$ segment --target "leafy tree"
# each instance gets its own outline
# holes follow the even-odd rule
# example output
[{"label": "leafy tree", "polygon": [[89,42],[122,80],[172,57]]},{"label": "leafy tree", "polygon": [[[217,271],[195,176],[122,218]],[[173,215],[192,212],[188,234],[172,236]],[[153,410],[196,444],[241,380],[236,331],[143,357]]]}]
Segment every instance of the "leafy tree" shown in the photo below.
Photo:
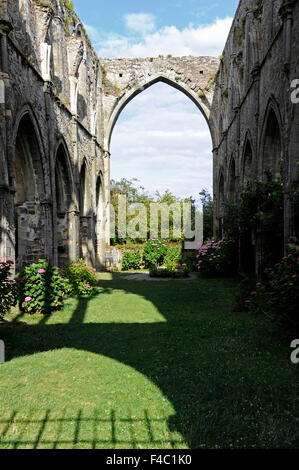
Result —
[{"label": "leafy tree", "polygon": [[212,238],[213,236],[213,199],[211,195],[208,191],[207,189],[201,189],[203,190],[199,193],[201,201],[203,208],[203,228],[204,240],[208,240]]}]

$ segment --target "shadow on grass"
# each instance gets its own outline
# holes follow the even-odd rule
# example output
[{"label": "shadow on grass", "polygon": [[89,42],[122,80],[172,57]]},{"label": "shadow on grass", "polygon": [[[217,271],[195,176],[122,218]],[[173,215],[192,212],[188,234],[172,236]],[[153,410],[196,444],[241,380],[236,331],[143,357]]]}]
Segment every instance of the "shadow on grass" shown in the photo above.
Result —
[{"label": "shadow on grass", "polygon": [[[193,449],[203,444],[229,447],[231,442],[237,443],[240,436],[244,436],[244,442],[248,447],[266,443],[269,438],[274,446],[282,443],[285,431],[291,434],[294,430],[295,421],[283,420],[289,424],[287,430],[275,423],[272,439],[267,436],[260,439],[267,427],[266,421],[271,414],[271,407],[279,407],[282,416],[285,409],[293,407],[293,397],[288,394],[287,384],[274,382],[282,391],[277,390],[271,382],[276,360],[272,360],[268,375],[263,375],[263,358],[271,358],[273,342],[264,340],[263,327],[252,324],[257,335],[253,344],[248,331],[249,323],[235,325],[235,320],[228,321],[228,316],[232,303],[232,280],[215,281],[210,280],[201,287],[199,283],[184,284],[179,281],[160,283],[123,281],[117,276],[114,282],[102,282],[102,293],[111,294],[116,290],[142,297],[153,304],[164,319],[155,323],[84,323],[86,312],[90,299],[86,298],[80,299],[68,323],[48,324],[44,317],[38,325],[24,324],[6,329],[7,361],[17,357],[66,348],[82,350],[105,356],[131,367],[151,380],[159,389],[174,407],[175,414],[167,420],[168,431],[181,434],[183,442]],[[41,436],[34,444],[52,444],[42,440],[44,420],[39,423]],[[115,443],[113,439],[113,421],[111,418],[111,436],[103,444]],[[150,420],[143,419],[150,437]],[[92,444],[92,440],[87,442],[74,439],[79,444]],[[18,439],[16,445],[26,445],[23,439]],[[243,344],[239,337],[248,338],[248,343]],[[66,445],[72,445],[74,440],[67,440]],[[146,442],[134,442],[140,446]],[[46,423],[50,416],[44,415]],[[77,418],[78,428],[81,419]],[[153,442],[149,439],[146,444]]]},{"label": "shadow on grass", "polygon": [[143,410],[143,416],[139,418],[133,418],[129,416],[125,418],[118,417],[116,411],[112,410],[104,416],[99,416],[97,409],[89,416],[84,415],[84,410],[80,410],[72,418],[64,413],[59,418],[56,413],[47,409],[41,417],[35,417],[14,411],[5,419],[0,417],[0,446],[16,449],[21,448],[49,448],[53,449],[62,448],[89,448],[93,449],[106,448],[125,448],[132,449],[164,447],[175,449],[183,442],[166,432],[165,438],[156,437],[162,429],[167,430],[167,421],[162,418],[151,418],[147,410]]}]

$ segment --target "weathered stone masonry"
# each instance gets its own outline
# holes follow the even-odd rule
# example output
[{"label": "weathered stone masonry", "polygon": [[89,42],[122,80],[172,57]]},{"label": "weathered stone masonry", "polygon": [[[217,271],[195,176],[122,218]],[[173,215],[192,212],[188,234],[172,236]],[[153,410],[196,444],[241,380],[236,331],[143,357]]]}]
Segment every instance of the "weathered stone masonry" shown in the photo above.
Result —
[{"label": "weathered stone masonry", "polygon": [[[64,0],[0,0],[0,255],[15,260],[18,268],[44,257],[61,266],[82,256],[100,269],[110,240],[110,139],[117,118],[128,102],[145,89],[161,80],[186,94],[198,107],[206,118],[211,132],[214,153],[215,232],[221,235],[224,201],[238,198],[239,190],[251,176],[262,178],[266,168],[277,178],[283,161],[285,189],[285,238],[281,243],[283,248],[289,235],[298,234],[298,197],[295,190],[298,186],[297,152],[299,140],[299,107],[290,102],[290,84],[293,78],[299,78],[298,40],[299,6],[295,0],[241,0],[221,61],[211,57],[163,57],[140,59],[98,59],[80,21]],[[254,258],[255,270],[262,266],[264,242],[253,234],[247,246]]]},{"label": "weathered stone masonry", "polygon": [[[0,207],[1,227],[0,254],[16,261],[17,269],[44,256],[60,266],[83,255],[96,266],[101,267],[105,245],[110,243],[104,227],[108,216],[107,206],[104,202],[104,191],[109,192],[109,165],[101,144],[101,71],[98,60],[76,15],[66,9],[62,2],[54,2],[31,0],[1,0],[0,36],[1,40],[1,79],[5,85],[4,96],[1,105]],[[100,225],[101,233],[96,230]]]},{"label": "weathered stone masonry", "polygon": [[[285,194],[284,209],[284,239],[275,240],[278,257],[286,248],[289,235],[299,235],[298,195],[299,175],[298,159],[299,129],[299,105],[291,102],[291,83],[294,78],[299,78],[299,4],[297,0],[242,0],[239,5],[224,51],[216,81],[211,116],[216,129],[214,155],[215,232],[221,235],[225,202],[237,200],[241,189],[245,186],[249,178],[264,180],[266,171],[270,170],[274,179],[279,178],[282,169]],[[260,271],[269,261],[267,254],[270,240],[265,240],[257,233],[252,233],[241,250],[244,254],[242,269]],[[272,243],[276,236],[274,232]]]}]

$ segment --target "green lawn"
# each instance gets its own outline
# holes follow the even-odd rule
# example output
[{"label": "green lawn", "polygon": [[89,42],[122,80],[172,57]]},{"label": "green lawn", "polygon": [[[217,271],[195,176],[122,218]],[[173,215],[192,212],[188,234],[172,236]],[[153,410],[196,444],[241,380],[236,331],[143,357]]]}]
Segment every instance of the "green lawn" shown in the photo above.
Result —
[{"label": "green lawn", "polygon": [[14,322],[0,326],[0,337],[6,344],[6,363],[0,366],[0,448],[189,448],[298,447],[298,366],[290,364],[290,345],[278,336],[265,318],[232,312],[235,281],[203,279],[192,282],[142,282],[126,281],[119,275],[102,275],[98,295],[91,299],[69,300],[64,309],[48,318],[37,316],[15,318]]}]

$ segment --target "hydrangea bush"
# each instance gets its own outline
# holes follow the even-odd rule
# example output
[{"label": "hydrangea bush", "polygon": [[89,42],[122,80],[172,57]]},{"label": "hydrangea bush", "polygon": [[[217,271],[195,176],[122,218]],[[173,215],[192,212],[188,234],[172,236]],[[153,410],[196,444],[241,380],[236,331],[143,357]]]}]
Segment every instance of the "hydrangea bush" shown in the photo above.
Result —
[{"label": "hydrangea bush", "polygon": [[237,259],[237,252],[235,244],[233,241],[223,239],[219,241],[210,240],[201,247],[197,255],[197,264],[196,266],[200,273],[206,276],[218,276],[234,274],[236,269]]},{"label": "hydrangea bush", "polygon": [[182,255],[182,264],[186,266],[189,272],[193,272],[198,271],[198,266],[197,268],[198,262],[198,257],[197,259],[198,251],[196,250],[185,250]]},{"label": "hydrangea bush", "polygon": [[298,240],[294,237],[289,238],[289,251],[287,256],[283,258],[281,262],[276,264],[273,268],[266,268],[262,281],[257,283],[255,287],[244,300],[245,306],[249,311],[253,312],[264,313],[280,323],[288,324],[294,326],[298,331],[299,327],[299,312],[298,308],[299,302],[299,245]]},{"label": "hydrangea bush", "polygon": [[17,296],[16,283],[12,280],[10,280],[10,272],[11,268],[14,263],[10,260],[6,261],[0,256],[0,316],[2,316],[9,311],[10,308],[15,305],[17,300]]},{"label": "hydrangea bush", "polygon": [[84,296],[89,296],[93,294],[97,285],[98,279],[97,281],[96,270],[84,260],[80,259],[77,263],[73,262],[66,268],[65,273],[70,283],[71,287],[71,294],[77,297]]},{"label": "hydrangea bush", "polygon": [[161,241],[156,239],[152,239],[147,242],[147,243],[144,248],[143,254],[143,258],[144,262],[146,268],[150,268],[154,266],[159,266],[163,265],[165,257],[167,253],[167,245]]},{"label": "hydrangea bush", "polygon": [[53,311],[58,310],[62,307],[65,297],[70,294],[71,290],[69,282],[60,272],[59,268],[54,267],[46,260],[39,260],[38,263],[34,263],[27,267],[26,266],[16,279],[18,288],[18,298],[21,309],[27,313],[32,313],[49,314]]}]

